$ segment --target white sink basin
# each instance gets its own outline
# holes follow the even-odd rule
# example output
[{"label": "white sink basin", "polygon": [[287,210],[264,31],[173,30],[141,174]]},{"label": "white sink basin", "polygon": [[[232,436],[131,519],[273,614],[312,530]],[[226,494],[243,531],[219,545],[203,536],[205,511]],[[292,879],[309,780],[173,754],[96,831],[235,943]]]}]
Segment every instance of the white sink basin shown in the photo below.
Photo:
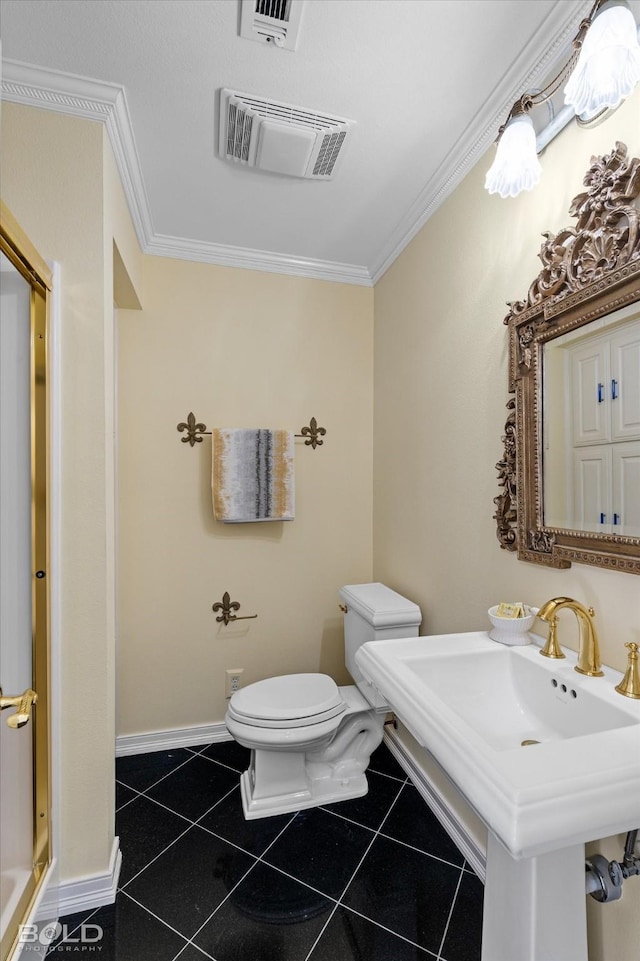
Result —
[{"label": "white sink basin", "polygon": [[585,841],[624,832],[640,825],[640,701],[620,696],[614,689],[622,675],[604,667],[605,677],[590,678],[573,671],[577,657],[568,650],[566,660],[551,660],[540,656],[538,643],[523,647],[506,647],[489,639],[486,632],[472,633],[369,642],[358,651],[356,660],[364,675],[381,693],[413,735],[436,759],[487,825],[515,858],[529,857]]},{"label": "white sink basin", "polygon": [[513,750],[523,746],[523,741],[535,740],[540,743],[598,733],[602,731],[634,724],[634,718],[628,713],[579,685],[577,680],[563,672],[561,680],[550,663],[545,671],[544,665],[511,649],[494,645],[489,649],[425,655],[416,655],[406,658],[404,663],[416,676],[418,683],[427,687],[464,721],[496,751]]}]

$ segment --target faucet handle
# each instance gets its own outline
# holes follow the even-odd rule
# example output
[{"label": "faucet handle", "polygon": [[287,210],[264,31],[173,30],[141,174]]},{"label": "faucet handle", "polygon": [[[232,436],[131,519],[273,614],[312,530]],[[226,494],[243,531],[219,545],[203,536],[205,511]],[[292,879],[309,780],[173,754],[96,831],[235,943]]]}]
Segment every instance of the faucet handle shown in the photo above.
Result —
[{"label": "faucet handle", "polygon": [[625,645],[629,650],[627,669],[623,679],[615,688],[616,691],[625,696],[633,698],[640,699],[640,673],[638,655],[639,645],[634,642],[627,642]]}]

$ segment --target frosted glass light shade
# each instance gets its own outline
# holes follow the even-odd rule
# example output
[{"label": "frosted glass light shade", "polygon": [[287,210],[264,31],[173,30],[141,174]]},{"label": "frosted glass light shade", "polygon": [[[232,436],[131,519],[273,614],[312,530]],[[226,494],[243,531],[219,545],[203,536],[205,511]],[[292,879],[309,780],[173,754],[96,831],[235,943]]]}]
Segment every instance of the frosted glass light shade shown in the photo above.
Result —
[{"label": "frosted glass light shade", "polygon": [[541,170],[536,151],[536,137],[532,121],[526,114],[519,114],[509,120],[499,141],[494,161],[486,176],[485,187],[489,193],[497,193],[503,198],[516,196],[523,190],[531,190],[540,180]]},{"label": "frosted glass light shade", "polygon": [[594,19],[586,34],[576,66],[567,83],[565,90],[565,103],[573,107],[576,114],[586,120],[592,119],[597,113],[606,108],[614,108],[630,95],[640,78],[640,48],[634,16],[623,0],[611,0],[604,4]]}]

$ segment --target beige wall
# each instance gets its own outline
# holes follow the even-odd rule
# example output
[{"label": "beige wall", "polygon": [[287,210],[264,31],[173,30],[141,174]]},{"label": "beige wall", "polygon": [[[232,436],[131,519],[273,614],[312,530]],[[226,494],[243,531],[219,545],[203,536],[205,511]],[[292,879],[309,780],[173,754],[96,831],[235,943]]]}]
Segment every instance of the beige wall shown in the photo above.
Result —
[{"label": "beige wall", "polygon": [[[224,720],[224,671],[244,667],[243,683],[284,672],[325,670],[344,683],[342,625],[337,592],[342,584],[370,580],[372,559],[372,404],[373,290],[364,288],[159,258],[144,258],[144,311],[119,313],[119,637],[118,652],[119,734],[160,731]],[[294,522],[227,525],[214,521],[210,493],[211,437],[191,449],[175,428],[190,412],[210,427],[282,427],[299,431],[314,415],[327,432],[323,446],[313,450],[297,439],[295,452],[296,516]],[[240,614],[258,614],[258,618],[226,626],[217,623],[211,606],[227,591],[241,604]]]},{"label": "beige wall", "polygon": [[[61,634],[64,639],[61,652],[61,768],[64,796],[60,817],[62,876],[105,869],[113,837],[113,768],[107,761],[113,742],[112,706],[106,685],[112,641],[106,634],[105,592],[108,575],[105,562],[104,331],[103,295],[102,176],[103,127],[49,113],[3,104],[3,198],[44,258],[60,262],[62,279],[62,341],[61,402],[63,412],[62,457],[65,472],[61,506]],[[88,813],[93,810],[94,828],[87,827]]]},{"label": "beige wall", "polygon": [[[563,593],[595,606],[604,662],[622,671],[627,660],[623,642],[640,639],[640,581],[635,576],[576,565],[564,572],[525,563],[499,548],[495,533],[493,498],[499,493],[495,465],[502,455],[501,437],[506,417],[507,385],[507,330],[502,324],[508,300],[522,299],[541,266],[537,258],[543,230],[556,230],[573,223],[568,213],[570,201],[579,191],[592,154],[609,153],[617,139],[625,142],[634,156],[640,155],[640,90],[606,122],[591,129],[567,128],[542,156],[543,180],[535,191],[506,202],[484,192],[483,182],[490,155],[475,168],[425,226],[375,287],[374,578],[387,582],[422,605],[424,634],[484,628],[487,608],[500,600],[519,599],[534,606]],[[640,938],[640,884],[632,880],[626,884],[623,901],[612,908],[590,901],[590,961],[635,961]],[[560,623],[560,638],[575,644],[570,612]],[[622,857],[621,840],[603,846],[608,857]]]},{"label": "beige wall", "polygon": [[59,329],[61,430],[60,605],[60,751],[59,877],[62,882],[108,870],[114,836],[115,644],[115,565],[113,423],[114,417],[113,270],[112,255],[114,238],[122,252],[121,265],[131,287],[138,280],[139,258],[120,183],[103,125],[5,102],[2,112],[2,197],[43,257],[60,265],[61,316]]}]

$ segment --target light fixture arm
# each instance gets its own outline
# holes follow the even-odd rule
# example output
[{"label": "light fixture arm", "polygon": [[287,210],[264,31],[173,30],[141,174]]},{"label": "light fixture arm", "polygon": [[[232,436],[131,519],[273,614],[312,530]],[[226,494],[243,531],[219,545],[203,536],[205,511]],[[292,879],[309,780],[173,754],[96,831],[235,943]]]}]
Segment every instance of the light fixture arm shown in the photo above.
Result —
[{"label": "light fixture arm", "polygon": [[526,91],[513,105],[505,123],[500,129],[498,139],[501,135],[507,122],[514,116],[521,113],[528,113],[532,107],[542,104],[552,97],[572,72],[576,65],[584,39],[599,9],[606,0],[596,0],[588,16],[581,21],[578,31],[572,42],[573,51],[570,57],[557,74],[546,86],[536,93]]},{"label": "light fixture arm", "polygon": [[[541,90],[535,93],[526,91],[513,105],[505,121],[499,128],[496,139],[496,143],[499,141],[509,121],[516,116],[526,114],[535,106],[542,104],[552,97],[573,70],[579,55],[580,46],[577,46],[570,58],[557,75]],[[583,34],[578,34],[573,42],[574,48],[579,37],[581,46]],[[588,21],[581,22],[588,25]]]}]

